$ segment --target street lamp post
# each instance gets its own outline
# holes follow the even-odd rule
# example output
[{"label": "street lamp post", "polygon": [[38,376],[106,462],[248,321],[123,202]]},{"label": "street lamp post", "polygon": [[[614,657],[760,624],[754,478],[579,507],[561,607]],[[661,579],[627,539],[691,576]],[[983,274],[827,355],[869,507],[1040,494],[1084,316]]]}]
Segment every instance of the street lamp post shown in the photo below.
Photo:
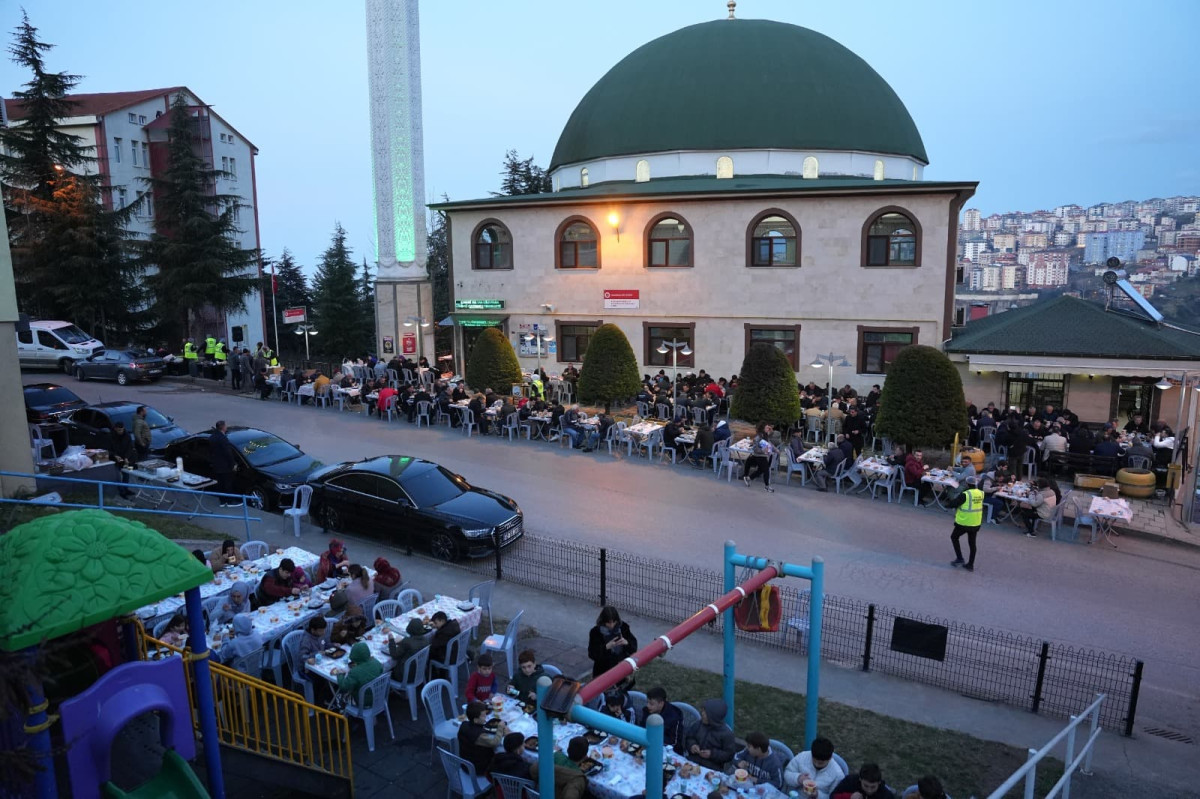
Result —
[{"label": "street lamp post", "polygon": [[811,365],[814,368],[819,369],[828,366],[827,401],[832,405],[832,390],[833,370],[835,365],[839,367],[847,367],[851,365],[844,355],[836,354],[832,353],[817,355]]},{"label": "street lamp post", "polygon": [[[403,324],[406,327],[413,327],[415,324],[421,328],[428,328],[430,324],[429,320],[424,317],[414,316],[408,316]],[[417,342],[418,368],[423,355],[423,334],[419,329],[417,332]]]},{"label": "street lamp post", "polygon": [[532,333],[527,333],[523,335],[523,340],[527,343],[534,342],[536,346],[537,366],[537,372],[540,377],[541,363],[542,346],[543,342],[549,342],[554,340],[554,336],[549,334],[547,330],[541,328],[535,323]]},{"label": "street lamp post", "polygon": [[318,332],[313,324],[298,324],[295,333],[298,335],[304,335],[305,339],[306,358],[306,362],[310,360],[309,337],[318,335]]},{"label": "street lamp post", "polygon": [[677,399],[678,388],[677,373],[677,358],[679,354],[686,356],[692,355],[692,351],[687,341],[673,339],[670,341],[663,341],[656,350],[660,354],[666,354],[669,350],[672,355],[672,381],[673,391],[672,395],[673,401]]}]

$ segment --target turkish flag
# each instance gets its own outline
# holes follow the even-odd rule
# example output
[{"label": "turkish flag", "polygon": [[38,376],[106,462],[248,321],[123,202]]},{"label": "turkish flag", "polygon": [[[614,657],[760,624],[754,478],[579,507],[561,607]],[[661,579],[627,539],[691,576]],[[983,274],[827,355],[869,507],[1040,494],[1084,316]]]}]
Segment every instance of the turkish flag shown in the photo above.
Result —
[{"label": "turkish flag", "polygon": [[274,263],[273,262],[271,267],[272,271],[271,277],[272,279],[272,293],[273,295],[277,294],[277,280]]}]

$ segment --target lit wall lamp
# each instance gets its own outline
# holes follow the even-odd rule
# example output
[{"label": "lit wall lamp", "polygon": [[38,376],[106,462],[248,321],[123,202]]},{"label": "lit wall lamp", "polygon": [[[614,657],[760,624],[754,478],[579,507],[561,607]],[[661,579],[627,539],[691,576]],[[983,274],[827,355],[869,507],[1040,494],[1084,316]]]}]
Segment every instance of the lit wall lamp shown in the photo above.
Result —
[{"label": "lit wall lamp", "polygon": [[1159,382],[1155,384],[1155,387],[1160,390],[1165,390],[1170,389],[1173,385],[1169,379],[1164,375]]},{"label": "lit wall lamp", "polygon": [[620,219],[617,213],[615,211],[609,213],[607,220],[616,235],[618,243],[619,241],[619,223]]}]

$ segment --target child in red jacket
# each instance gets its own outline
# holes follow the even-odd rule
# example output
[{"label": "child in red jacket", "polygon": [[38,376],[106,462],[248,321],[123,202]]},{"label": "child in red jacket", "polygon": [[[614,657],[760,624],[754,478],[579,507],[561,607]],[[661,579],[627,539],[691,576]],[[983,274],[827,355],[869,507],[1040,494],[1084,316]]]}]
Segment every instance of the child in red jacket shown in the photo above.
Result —
[{"label": "child in red jacket", "polygon": [[494,663],[491,654],[483,653],[476,658],[476,671],[470,675],[466,689],[466,698],[468,702],[476,701],[488,702],[493,695],[499,693],[498,679],[493,672]]}]

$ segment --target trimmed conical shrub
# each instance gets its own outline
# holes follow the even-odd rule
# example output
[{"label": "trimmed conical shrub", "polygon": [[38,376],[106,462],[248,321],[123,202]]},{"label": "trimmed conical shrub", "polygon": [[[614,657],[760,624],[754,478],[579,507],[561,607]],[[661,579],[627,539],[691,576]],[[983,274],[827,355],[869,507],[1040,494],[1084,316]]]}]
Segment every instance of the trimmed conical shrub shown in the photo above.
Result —
[{"label": "trimmed conical shrub", "polygon": [[888,436],[893,442],[910,449],[916,447],[950,447],[957,432],[964,441],[968,431],[968,420],[961,378],[953,363],[938,348],[916,345],[903,348],[889,367],[880,398],[875,427],[879,434]]},{"label": "trimmed conical shrub", "polygon": [[599,327],[592,336],[584,358],[578,384],[580,401],[591,403],[603,403],[607,413],[613,401],[629,399],[637,394],[641,386],[637,360],[627,338],[620,328],[613,324],[604,324]]},{"label": "trimmed conical shrub", "polygon": [[496,328],[487,328],[482,331],[475,343],[466,367],[466,378],[468,386],[473,390],[481,392],[490,387],[499,395],[510,395],[512,386],[523,383],[522,370],[512,346],[502,333]]},{"label": "trimmed conical shrub", "polygon": [[755,343],[748,351],[738,375],[738,384],[731,400],[731,415],[754,424],[761,422],[773,423],[783,429],[800,417],[801,407],[795,374],[787,357],[780,349],[768,343]]}]

